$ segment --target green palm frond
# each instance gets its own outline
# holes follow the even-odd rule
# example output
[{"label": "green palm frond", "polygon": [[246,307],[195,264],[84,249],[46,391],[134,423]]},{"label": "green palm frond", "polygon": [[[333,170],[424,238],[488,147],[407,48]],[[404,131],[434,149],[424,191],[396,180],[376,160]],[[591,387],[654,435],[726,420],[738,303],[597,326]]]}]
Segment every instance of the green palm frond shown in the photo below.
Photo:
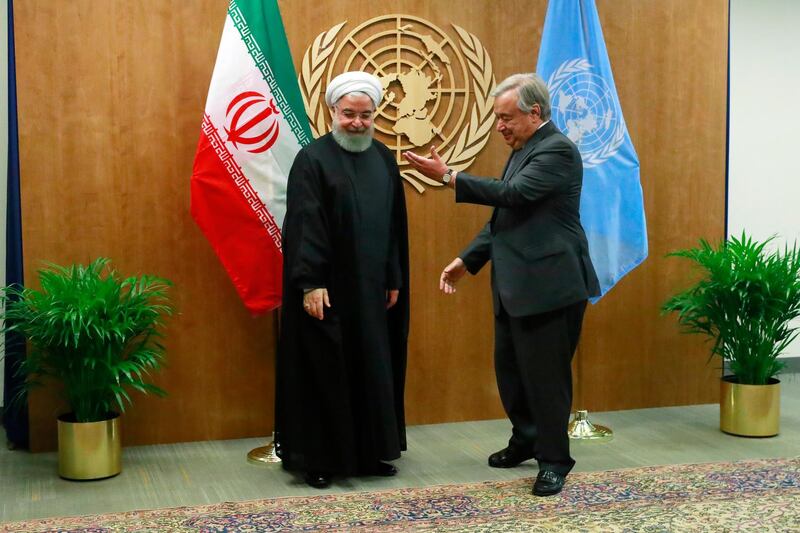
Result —
[{"label": "green palm frond", "polygon": [[702,272],[702,278],[692,286],[668,299],[662,306],[662,312],[675,312],[684,332],[705,334],[713,341],[711,355],[721,356],[741,384],[764,384],[783,369],[784,364],[778,357],[799,333],[792,323],[800,314],[800,253],[796,244],[772,251],[768,246],[775,237],[759,242],[743,233],[740,237],[732,237],[715,247],[702,239],[698,247],[674,252],[668,255],[690,259]]},{"label": "green palm frond", "polygon": [[158,370],[164,363],[164,348],[159,342],[165,317],[174,312],[167,295],[172,283],[162,278],[149,275],[121,278],[106,258],[99,258],[86,266],[78,264],[67,266],[48,264],[38,272],[41,289],[8,285],[0,291],[0,301],[4,306],[4,331],[16,331],[30,342],[31,351],[17,369],[30,387],[47,377],[64,383],[64,395],[79,422],[102,420],[109,411],[122,411],[132,402],[128,390],[164,395],[164,391],[146,381],[150,371]]}]

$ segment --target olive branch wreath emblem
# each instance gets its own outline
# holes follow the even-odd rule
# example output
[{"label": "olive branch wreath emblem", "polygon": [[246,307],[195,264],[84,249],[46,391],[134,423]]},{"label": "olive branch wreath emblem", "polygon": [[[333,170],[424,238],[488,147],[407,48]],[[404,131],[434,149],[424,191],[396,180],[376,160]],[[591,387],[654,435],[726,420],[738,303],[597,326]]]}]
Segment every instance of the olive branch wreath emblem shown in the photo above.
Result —
[{"label": "olive branch wreath emblem", "polygon": [[[493,121],[492,111],[494,99],[491,95],[495,82],[491,60],[488,53],[476,36],[456,25],[452,24],[459,38],[459,47],[467,60],[475,101],[470,111],[468,124],[464,127],[454,143],[439,155],[453,170],[462,171],[469,167],[488,141]],[[304,104],[312,133],[316,139],[328,131],[325,106],[320,105],[322,94],[323,76],[331,56],[336,47],[337,35],[348,21],[344,21],[319,34],[304,54],[298,79]],[[424,193],[425,185],[433,187],[443,187],[441,182],[431,179],[412,169],[401,169],[401,176],[420,193]]]}]

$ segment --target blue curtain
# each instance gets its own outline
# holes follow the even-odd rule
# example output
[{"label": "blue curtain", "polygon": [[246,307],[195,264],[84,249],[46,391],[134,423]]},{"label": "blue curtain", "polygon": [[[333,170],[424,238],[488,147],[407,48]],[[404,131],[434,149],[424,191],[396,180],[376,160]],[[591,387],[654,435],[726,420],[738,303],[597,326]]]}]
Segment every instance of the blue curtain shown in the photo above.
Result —
[{"label": "blue curtain", "polygon": [[[8,0],[8,147],[6,254],[6,284],[24,284],[22,250],[21,217],[19,169],[18,134],[13,9],[13,0]],[[9,443],[15,448],[27,448],[29,434],[27,400],[23,387],[23,380],[16,372],[19,363],[25,356],[25,340],[16,334],[7,334],[5,340],[6,356],[4,360],[5,368],[3,398],[3,423]]]}]

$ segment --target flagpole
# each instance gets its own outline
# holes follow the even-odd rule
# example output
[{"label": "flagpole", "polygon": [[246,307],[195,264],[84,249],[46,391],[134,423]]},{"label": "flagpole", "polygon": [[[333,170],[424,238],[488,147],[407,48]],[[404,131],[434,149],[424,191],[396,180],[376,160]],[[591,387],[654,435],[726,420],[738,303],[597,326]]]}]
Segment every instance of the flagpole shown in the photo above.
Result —
[{"label": "flagpole", "polygon": [[[580,208],[581,223],[586,233],[591,258],[599,283],[599,295],[589,299],[594,304],[631,270],[644,261],[648,253],[646,224],[638,158],[625,123],[614,80],[595,0],[579,0],[570,2],[552,1],[548,2],[539,50],[536,72],[547,81],[548,91],[554,102],[551,121],[575,141],[583,159],[584,169]],[[592,424],[589,420],[587,410],[578,410],[568,425],[569,438],[606,441],[614,435],[609,428]],[[577,127],[573,115],[588,119],[589,129]]]},{"label": "flagpole", "polygon": [[[572,420],[568,424],[567,432],[570,439],[577,440],[608,441],[613,440],[613,432],[610,428],[600,425],[596,425],[589,421],[588,410],[576,410]],[[576,384],[578,389],[580,386],[580,378],[582,374],[582,360],[579,347],[576,354]],[[577,395],[580,397],[580,388]]]},{"label": "flagpole", "polygon": [[[271,440],[264,446],[257,447],[248,452],[247,457],[247,461],[254,464],[265,465],[278,464],[282,462],[277,453],[277,449],[279,445],[276,440],[276,432],[273,430]],[[275,349],[276,359],[277,360],[278,341],[280,330],[280,308],[277,308],[274,314]],[[275,417],[274,424],[277,422],[277,417]],[[277,391],[277,382],[275,388]]]},{"label": "flagpole", "polygon": [[[285,211],[285,192],[288,180],[287,172],[300,149],[313,139],[277,0],[230,0],[206,102],[191,180],[191,214],[219,257],[246,307],[256,315],[280,305],[282,249],[280,229]],[[250,452],[247,459],[261,464],[281,462],[276,452],[280,439],[279,431],[274,431],[271,442]],[[254,118],[243,120],[245,108]],[[276,354],[279,329],[275,328]],[[275,405],[278,398],[276,381]]]}]

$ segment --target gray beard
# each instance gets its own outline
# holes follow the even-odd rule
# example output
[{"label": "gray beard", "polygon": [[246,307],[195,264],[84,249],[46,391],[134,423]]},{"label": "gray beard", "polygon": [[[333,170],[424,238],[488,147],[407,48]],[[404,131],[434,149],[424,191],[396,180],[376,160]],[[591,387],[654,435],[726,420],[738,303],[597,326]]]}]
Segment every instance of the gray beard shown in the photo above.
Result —
[{"label": "gray beard", "polygon": [[332,135],[337,144],[346,151],[359,153],[366,151],[372,144],[372,139],[374,132],[374,125],[369,128],[362,133],[351,133],[341,128],[335,121],[333,124]]}]

